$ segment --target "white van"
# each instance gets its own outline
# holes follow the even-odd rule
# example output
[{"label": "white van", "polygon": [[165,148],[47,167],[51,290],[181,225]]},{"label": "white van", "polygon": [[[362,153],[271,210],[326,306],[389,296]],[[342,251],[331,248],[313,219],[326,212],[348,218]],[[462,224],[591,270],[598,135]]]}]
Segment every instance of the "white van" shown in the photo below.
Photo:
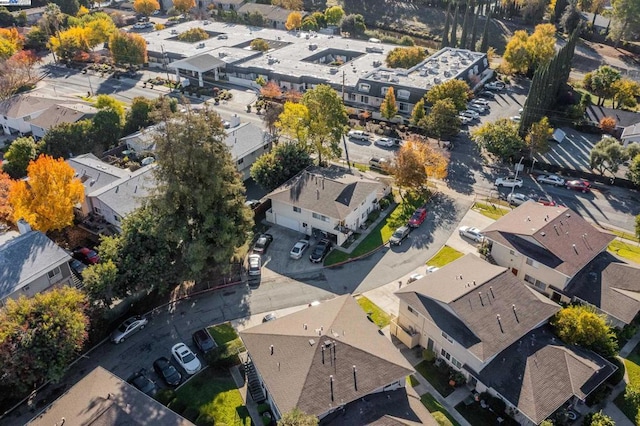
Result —
[{"label": "white van", "polygon": [[370,134],[361,130],[352,130],[348,132],[347,136],[352,139],[363,140],[369,140],[370,138]]}]

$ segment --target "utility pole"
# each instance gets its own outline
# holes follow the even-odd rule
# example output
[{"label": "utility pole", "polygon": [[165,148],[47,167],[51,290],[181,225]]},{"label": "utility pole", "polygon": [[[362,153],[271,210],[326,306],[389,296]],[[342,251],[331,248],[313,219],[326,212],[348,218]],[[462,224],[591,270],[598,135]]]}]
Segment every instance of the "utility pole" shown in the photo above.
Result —
[{"label": "utility pole", "polygon": [[[516,170],[515,179],[516,181],[518,177],[518,173],[522,165],[522,164],[524,157],[523,155],[516,167]],[[511,190],[510,197],[512,197],[515,190],[515,182],[514,180],[514,185],[513,185]]]},{"label": "utility pole", "polygon": [[[351,171],[351,167],[350,162],[348,151],[346,138],[343,132],[342,136],[345,153],[346,161],[347,159],[348,170]],[[344,106],[345,97],[344,99],[345,93],[345,72],[343,69],[342,76],[342,98],[343,104]]]},{"label": "utility pole", "polygon": [[168,59],[168,54],[165,52],[163,43],[162,45],[161,43],[162,60],[163,66],[165,69],[167,76],[167,81],[170,82],[171,80],[169,76],[168,67],[168,63],[167,65]]}]

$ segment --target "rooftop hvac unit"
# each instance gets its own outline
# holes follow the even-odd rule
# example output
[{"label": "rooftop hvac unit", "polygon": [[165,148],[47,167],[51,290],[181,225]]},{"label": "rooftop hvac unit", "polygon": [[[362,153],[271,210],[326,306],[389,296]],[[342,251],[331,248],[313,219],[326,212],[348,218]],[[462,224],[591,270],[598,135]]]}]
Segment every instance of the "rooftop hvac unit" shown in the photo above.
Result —
[{"label": "rooftop hvac unit", "polygon": [[396,76],[392,77],[390,79],[391,82],[395,82],[395,83],[399,82],[399,78]]},{"label": "rooftop hvac unit", "polygon": [[331,67],[330,69],[330,73],[333,74],[339,73],[337,72],[339,71],[337,67]]},{"label": "rooftop hvac unit", "polygon": [[312,51],[317,49],[318,48],[317,44],[313,43],[311,43],[310,45],[309,43],[308,49]]},{"label": "rooftop hvac unit", "polygon": [[200,43],[196,46],[199,48],[203,48],[205,47],[205,43]]},{"label": "rooftop hvac unit", "polygon": [[373,67],[378,67],[382,65],[382,62],[378,60],[374,60],[373,63]]},{"label": "rooftop hvac unit", "polygon": [[221,58],[223,58],[227,56],[227,54],[226,53],[221,51],[221,52],[218,53],[218,56]]},{"label": "rooftop hvac unit", "polygon": [[372,77],[373,77],[374,80],[380,80],[380,75],[378,73],[374,73]]},{"label": "rooftop hvac unit", "polygon": [[389,74],[387,73],[380,73],[381,78],[387,80],[389,80]]}]

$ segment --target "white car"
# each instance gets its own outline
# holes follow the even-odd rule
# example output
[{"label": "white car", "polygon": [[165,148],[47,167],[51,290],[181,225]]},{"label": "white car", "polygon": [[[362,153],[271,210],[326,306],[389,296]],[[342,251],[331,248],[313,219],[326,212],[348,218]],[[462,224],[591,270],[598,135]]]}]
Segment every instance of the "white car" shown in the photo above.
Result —
[{"label": "white car", "polygon": [[505,88],[505,84],[501,82],[497,81],[496,81],[488,83],[489,84],[484,85],[485,89],[496,91],[500,91],[504,89]]},{"label": "white car", "polygon": [[134,30],[135,29],[143,29],[147,28],[146,23],[137,23],[133,25]]},{"label": "white car", "polygon": [[392,138],[383,137],[378,139],[374,142],[375,145],[383,147],[392,147],[396,146],[396,141]]},{"label": "white car", "polygon": [[408,278],[407,283],[408,284],[409,284],[413,282],[423,278],[424,276],[420,274],[413,274]]},{"label": "white car", "polygon": [[536,178],[536,182],[549,184],[557,186],[564,186],[565,184],[565,180],[557,175],[552,174],[550,175],[540,175]]},{"label": "white car", "polygon": [[474,103],[469,103],[467,107],[469,109],[473,111],[475,111],[479,113],[485,113],[488,109],[482,105]]},{"label": "white car", "polygon": [[293,259],[301,259],[304,252],[308,247],[310,243],[306,240],[299,240],[299,241],[295,243],[290,252],[290,257]]},{"label": "white car", "polygon": [[473,120],[469,117],[465,116],[461,114],[458,116],[460,120],[462,125],[464,125],[469,123]]},{"label": "white car", "polygon": [[111,341],[117,344],[122,342],[131,335],[140,330],[144,329],[149,322],[147,318],[140,316],[136,316],[126,319],[111,335]]},{"label": "white car", "polygon": [[251,276],[257,276],[261,275],[261,258],[259,254],[251,254],[248,258],[248,262],[249,266],[248,275]]},{"label": "white car", "polygon": [[352,130],[348,132],[347,136],[352,139],[363,140],[369,140],[370,138],[370,134],[361,130]]},{"label": "white car", "polygon": [[478,112],[467,109],[467,110],[464,111],[460,113],[473,119],[478,119],[479,117],[479,116]]},{"label": "white car", "polygon": [[489,106],[489,102],[487,99],[481,98],[475,98],[470,102],[472,103],[482,105],[487,107]]},{"label": "white car", "polygon": [[520,188],[523,184],[523,180],[518,178],[512,177],[506,177],[504,178],[500,178],[496,179],[495,184],[498,187],[508,187],[510,188],[515,187]]},{"label": "white car", "polygon": [[186,372],[186,373],[191,375],[197,373],[201,368],[201,364],[199,360],[196,355],[192,352],[186,344],[182,343],[178,343],[172,347],[171,351],[173,356],[176,361]]},{"label": "white car", "polygon": [[428,266],[426,270],[426,272],[427,274],[432,273],[440,269],[439,267],[433,266]]},{"label": "white car", "polygon": [[529,197],[524,194],[520,193],[512,193],[507,196],[507,200],[509,204],[518,206],[524,203],[530,199]]},{"label": "white car", "polygon": [[519,123],[521,120],[521,116],[519,115],[514,116],[510,117],[510,120],[514,122]]},{"label": "white car", "polygon": [[459,228],[459,233],[461,237],[465,237],[470,239],[476,242],[480,242],[484,241],[484,237],[479,229],[474,227],[463,226]]}]

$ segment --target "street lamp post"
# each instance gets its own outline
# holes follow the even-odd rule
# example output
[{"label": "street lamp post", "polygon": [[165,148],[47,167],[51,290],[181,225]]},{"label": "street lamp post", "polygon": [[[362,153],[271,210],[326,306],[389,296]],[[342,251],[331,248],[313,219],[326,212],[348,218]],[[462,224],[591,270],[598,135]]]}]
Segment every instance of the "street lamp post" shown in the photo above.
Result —
[{"label": "street lamp post", "polygon": [[518,177],[518,173],[522,165],[522,164],[524,157],[523,155],[520,160],[518,164],[517,164],[515,177],[514,182],[514,186],[513,184],[512,189],[510,195],[512,197],[515,190],[515,181],[516,181]]},{"label": "street lamp post", "polygon": [[89,81],[90,93],[92,95],[94,95],[94,91],[93,90],[91,81],[89,76],[87,73],[88,83]]}]

